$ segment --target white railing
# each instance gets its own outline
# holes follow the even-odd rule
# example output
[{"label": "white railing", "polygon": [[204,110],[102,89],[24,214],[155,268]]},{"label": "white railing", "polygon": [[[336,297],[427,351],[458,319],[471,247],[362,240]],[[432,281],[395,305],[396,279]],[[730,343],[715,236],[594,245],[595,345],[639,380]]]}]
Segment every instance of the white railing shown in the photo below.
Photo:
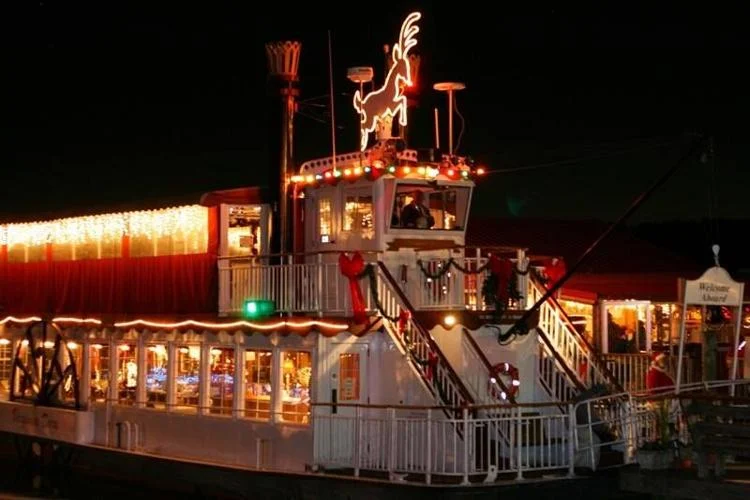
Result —
[{"label": "white railing", "polygon": [[[356,407],[344,416],[341,404],[337,414],[332,414],[330,405],[316,406],[313,415],[315,422],[314,455],[315,465],[327,469],[353,469],[356,476],[363,470],[388,472],[391,479],[397,479],[399,475],[417,474],[429,485],[434,475],[454,477],[463,484],[469,484],[471,476],[483,476],[484,481],[494,481],[498,473],[511,473],[520,480],[525,472],[560,469],[570,470],[574,451],[569,440],[570,421],[568,412],[544,415],[533,412],[536,407],[512,406],[502,414],[473,418],[469,408],[455,409],[455,417],[445,419],[444,412],[437,409],[382,408]],[[494,431],[497,427],[509,429],[509,441],[498,440]]]},{"label": "white railing", "polygon": [[[646,389],[645,380],[651,361],[651,354],[643,353],[608,353],[600,355],[606,367],[620,383],[625,391],[631,392],[642,391]],[[687,369],[683,370],[682,379],[682,383],[692,383],[693,369],[694,361],[688,356],[684,356],[683,360]],[[676,369],[674,367],[670,370],[674,378]],[[676,357],[672,363],[676,365]]]},{"label": "white railing", "polygon": [[[706,391],[718,393],[734,391],[746,396],[750,390],[750,380],[721,380],[692,384],[682,387],[678,396],[672,387],[657,395],[622,393],[597,397],[574,403],[561,403],[497,406],[496,411],[486,406],[456,408],[434,407],[385,407],[346,405],[313,405],[314,437],[314,465],[327,469],[350,469],[358,476],[362,470],[387,472],[392,481],[423,481],[430,484],[435,476],[442,476],[441,483],[451,482],[446,477],[465,484],[478,481],[491,482],[509,476],[521,479],[526,472],[564,469],[572,476],[576,467],[599,468],[601,450],[605,447],[622,453],[621,465],[638,462],[637,448],[658,436],[657,400],[678,408],[677,423],[683,443],[689,442],[685,415],[680,412],[679,398],[690,398],[691,393]],[[498,439],[494,429],[506,429],[508,439]]]},{"label": "white railing", "polygon": [[623,464],[637,462],[636,450],[647,441],[653,441],[659,437],[659,426],[657,413],[661,404],[668,409],[668,422],[674,426],[678,439],[684,444],[688,444],[690,440],[687,418],[682,409],[680,401],[692,393],[700,392],[729,393],[733,391],[743,396],[750,394],[750,380],[718,380],[693,383],[681,386],[679,395],[675,394],[675,387],[667,387],[654,391],[644,391],[640,393],[627,392],[588,399],[577,403],[574,408],[575,422],[574,430],[578,465],[585,465],[595,470],[597,466],[599,451],[606,446],[623,452]]},{"label": "white railing", "polygon": [[301,263],[291,263],[291,257],[282,257],[286,262],[282,264],[267,264],[268,259],[230,258],[219,259],[219,313],[224,314],[237,314],[242,312],[244,301],[248,299],[273,300],[278,312],[338,315],[351,315],[351,300],[347,278],[342,275],[337,262],[323,262],[321,254],[308,257],[313,261]]},{"label": "white railing", "polygon": [[[545,336],[553,348],[567,364],[570,373],[574,374],[584,387],[590,387],[595,384],[602,384],[610,388],[620,389],[619,385],[603,364],[595,351],[588,346],[568,320],[563,309],[551,298],[539,306],[539,319],[538,326],[539,334]],[[545,292],[533,279],[529,279],[528,304],[535,305]]]},{"label": "white railing", "polygon": [[[455,264],[444,270],[450,259],[428,258],[420,259],[421,269],[417,269],[418,279],[418,292],[414,302],[419,309],[449,309],[492,310],[493,306],[485,303],[482,291],[483,284],[491,271],[485,267],[488,261],[486,257],[474,256],[476,257],[450,257]],[[522,298],[509,304],[510,309],[522,310],[525,306],[526,280],[526,275],[517,274],[516,279],[519,292]],[[518,259],[511,259],[516,266]]]},{"label": "white railing", "polygon": [[575,396],[577,392],[574,381],[568,376],[566,370],[555,357],[554,354],[546,343],[540,339],[539,343],[538,364],[539,377],[538,380],[542,387],[550,396],[553,400],[562,401],[572,400]]}]

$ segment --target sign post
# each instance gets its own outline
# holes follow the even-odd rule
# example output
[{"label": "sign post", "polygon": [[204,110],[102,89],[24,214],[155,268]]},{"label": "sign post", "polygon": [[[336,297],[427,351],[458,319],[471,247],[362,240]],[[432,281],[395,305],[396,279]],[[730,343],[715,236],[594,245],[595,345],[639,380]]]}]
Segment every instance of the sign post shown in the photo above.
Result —
[{"label": "sign post", "polygon": [[[742,314],[742,305],[744,293],[744,283],[734,281],[726,270],[719,266],[719,245],[713,245],[712,249],[714,254],[715,265],[704,272],[702,276],[695,280],[684,280],[683,291],[682,312],[680,326],[680,338],[677,371],[676,394],[680,392],[685,339],[685,328],[688,305],[699,305],[737,307],[735,329],[731,380],[736,380],[738,364],[738,351]],[[735,389],[732,385],[730,394],[734,395]]]}]

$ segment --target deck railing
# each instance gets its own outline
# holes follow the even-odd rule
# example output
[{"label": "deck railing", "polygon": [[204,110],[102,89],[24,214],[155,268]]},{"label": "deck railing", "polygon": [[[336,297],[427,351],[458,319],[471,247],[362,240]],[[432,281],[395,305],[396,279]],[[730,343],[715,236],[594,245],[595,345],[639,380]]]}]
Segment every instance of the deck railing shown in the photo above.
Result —
[{"label": "deck railing", "polygon": [[[225,315],[240,315],[245,299],[273,300],[278,312],[338,316],[351,314],[351,304],[347,279],[342,274],[330,251],[311,254],[272,256],[238,257],[222,257],[218,259],[219,277],[219,313]],[[482,293],[482,287],[489,271],[483,268],[487,261],[487,257],[476,256],[472,257],[452,257],[456,265],[451,265],[449,270],[440,272],[449,260],[431,257],[422,259],[408,278],[414,283],[403,283],[402,289],[416,310],[449,309],[487,310],[492,308],[485,303]],[[365,260],[374,262],[382,259],[382,254],[366,253]],[[525,303],[522,299],[509,303],[510,309],[522,309]],[[525,277],[519,275],[519,291],[525,294]],[[399,274],[392,268],[393,275]],[[428,275],[438,275],[435,279]]]},{"label": "deck railing", "polygon": [[[601,449],[609,449],[622,452],[621,466],[637,462],[637,449],[658,434],[658,402],[664,401],[676,409],[676,429],[684,443],[691,442],[685,415],[680,411],[680,401],[701,397],[709,391],[715,394],[729,393],[732,386],[743,397],[747,397],[750,380],[719,380],[685,385],[677,395],[671,387],[657,393],[621,393],[592,398],[583,401],[495,406],[451,407],[380,406],[370,405],[336,405],[337,412],[331,412],[331,403],[313,404],[314,440],[314,465],[329,470],[352,470],[357,477],[364,471],[386,472],[392,481],[456,483],[494,482],[499,479],[522,478],[529,472],[557,470],[572,476],[577,467],[597,470]],[[498,439],[493,429],[508,428],[508,440]]]}]

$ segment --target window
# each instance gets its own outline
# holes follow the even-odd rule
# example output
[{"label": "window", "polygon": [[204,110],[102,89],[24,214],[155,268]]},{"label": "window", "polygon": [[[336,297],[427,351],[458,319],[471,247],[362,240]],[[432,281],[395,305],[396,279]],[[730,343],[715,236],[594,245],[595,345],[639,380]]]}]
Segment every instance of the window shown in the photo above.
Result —
[{"label": "window", "polygon": [[270,416],[271,398],[271,383],[272,353],[269,351],[257,350],[245,350],[245,416],[251,418],[268,420]]},{"label": "window", "polygon": [[147,346],[146,359],[146,389],[147,407],[162,410],[166,410],[167,396],[168,358],[167,346],[164,344],[157,344]]},{"label": "window", "polygon": [[109,386],[109,346],[100,344],[92,344],[89,346],[90,360],[90,400],[94,402],[105,402],[107,398],[107,394]]},{"label": "window", "polygon": [[[82,350],[81,345],[70,340],[67,344],[67,349],[60,347],[62,354],[62,369],[64,370],[67,365],[74,363],[79,386],[82,375]],[[63,378],[61,385],[62,400],[69,403],[75,402],[75,395],[79,387],[76,387],[72,374],[68,373]]]},{"label": "window", "polygon": [[260,255],[260,224],[261,206],[231,205],[228,209],[227,250],[229,256],[239,256]]},{"label": "window", "polygon": [[177,371],[175,385],[176,394],[175,401],[176,405],[175,410],[180,412],[189,413],[196,413],[199,405],[200,371],[201,349],[199,345],[181,345],[176,347],[177,358],[176,369]]},{"label": "window", "polygon": [[318,207],[319,223],[319,241],[322,243],[328,243],[331,241],[332,231],[332,202],[330,198],[320,198]]},{"label": "window", "polygon": [[343,227],[344,231],[356,232],[361,234],[363,238],[371,239],[374,234],[373,211],[373,200],[371,194],[366,194],[347,193],[345,196],[345,205]]},{"label": "window", "polygon": [[310,389],[312,370],[311,353],[304,351],[284,351],[282,361],[282,419],[288,422],[305,423],[309,422],[310,406]]},{"label": "window", "polygon": [[346,353],[339,356],[339,364],[340,368],[339,381],[339,400],[343,402],[350,401],[358,401],[360,398],[360,353]]},{"label": "window", "polygon": [[444,186],[433,187],[424,185],[397,184],[391,219],[391,228],[398,228],[442,230],[463,230],[468,207],[470,188],[466,187]]},{"label": "window", "polygon": [[231,415],[233,406],[234,384],[234,348],[220,347],[215,347],[210,349],[210,413],[225,415]]},{"label": "window", "polygon": [[138,379],[137,348],[135,343],[129,344],[121,344],[117,346],[117,380],[118,388],[117,403],[127,405],[134,405],[136,397],[136,390]]}]

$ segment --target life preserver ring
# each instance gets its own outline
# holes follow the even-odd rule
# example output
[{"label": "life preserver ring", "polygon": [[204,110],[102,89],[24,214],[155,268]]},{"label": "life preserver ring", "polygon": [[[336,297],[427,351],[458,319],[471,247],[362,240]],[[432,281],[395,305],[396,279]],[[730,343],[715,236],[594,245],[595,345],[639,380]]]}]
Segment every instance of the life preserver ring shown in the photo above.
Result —
[{"label": "life preserver ring", "polygon": [[[517,368],[511,364],[506,362],[502,362],[493,365],[488,385],[489,385],[490,394],[499,399],[504,400],[515,397],[519,390],[520,385],[519,372]],[[507,395],[501,388],[497,381],[500,377],[504,377],[510,380],[505,385],[508,391]]]}]

